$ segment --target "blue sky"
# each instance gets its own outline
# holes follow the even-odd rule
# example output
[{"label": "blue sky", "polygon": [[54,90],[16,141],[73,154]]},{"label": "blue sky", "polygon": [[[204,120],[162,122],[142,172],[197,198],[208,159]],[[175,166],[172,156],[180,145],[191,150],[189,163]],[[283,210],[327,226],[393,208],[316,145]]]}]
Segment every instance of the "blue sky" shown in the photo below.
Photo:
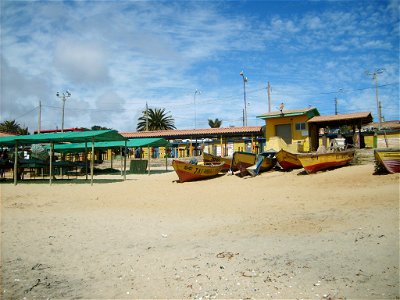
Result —
[{"label": "blue sky", "polygon": [[[122,131],[135,131],[138,119],[147,102],[150,107],[164,108],[173,116],[177,129],[208,128],[208,119],[221,119],[223,127],[242,126],[244,104],[242,70],[247,78],[247,125],[264,125],[263,121],[255,117],[268,112],[267,81],[271,84],[272,111],[278,110],[280,103],[284,103],[286,110],[316,106],[322,115],[335,114],[334,98],[338,98],[338,113],[369,111],[377,121],[377,110],[374,80],[365,73],[384,68],[378,79],[382,114],[386,120],[399,120],[399,1],[143,1],[2,1],[1,5],[1,108],[0,121],[14,119],[32,132],[38,128],[39,100],[42,104],[42,129],[61,128],[62,101],[55,94],[69,89],[72,95],[65,103],[65,127],[88,127],[99,125]],[[196,89],[202,92],[195,96]]]}]

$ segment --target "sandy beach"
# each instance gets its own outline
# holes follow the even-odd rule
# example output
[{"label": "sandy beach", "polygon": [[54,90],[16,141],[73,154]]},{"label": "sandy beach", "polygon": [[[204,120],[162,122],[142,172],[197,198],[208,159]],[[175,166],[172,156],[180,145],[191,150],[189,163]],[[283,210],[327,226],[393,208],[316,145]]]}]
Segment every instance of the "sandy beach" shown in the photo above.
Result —
[{"label": "sandy beach", "polygon": [[35,181],[14,186],[10,183],[1,184],[1,253],[2,299],[40,299],[44,298],[65,299],[77,298],[90,299],[132,298],[261,299],[296,298],[303,299],[399,299],[399,174],[373,175],[374,164],[366,164],[346,167],[310,175],[302,175],[300,170],[285,172],[272,171],[253,177],[223,176],[205,181],[177,183],[175,172],[146,175],[128,175],[126,181],[120,181],[120,175],[96,176],[94,185],[70,181],[56,182],[51,186],[46,182]]}]

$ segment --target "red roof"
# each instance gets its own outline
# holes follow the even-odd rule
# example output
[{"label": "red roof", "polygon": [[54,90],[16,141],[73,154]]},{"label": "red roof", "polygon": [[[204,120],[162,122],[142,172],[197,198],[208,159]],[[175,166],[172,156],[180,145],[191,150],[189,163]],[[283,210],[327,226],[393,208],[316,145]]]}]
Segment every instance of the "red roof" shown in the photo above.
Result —
[{"label": "red roof", "polygon": [[356,112],[358,113],[340,114],[336,115],[320,116],[316,116],[307,121],[309,122],[307,123],[323,122],[340,121],[356,119],[371,119],[372,121],[372,117],[370,112]]},{"label": "red roof", "polygon": [[0,136],[15,136],[15,134],[6,133],[4,132],[0,132]]},{"label": "red roof", "polygon": [[181,130],[168,130],[150,131],[128,132],[121,132],[120,134],[125,137],[130,138],[157,137],[170,138],[179,138],[202,137],[224,135],[228,136],[230,135],[235,136],[239,136],[255,134],[262,134],[262,126],[248,126],[244,127],[238,127],[216,128],[197,129]]},{"label": "red roof", "polygon": [[276,111],[265,113],[259,116],[256,117],[261,118],[265,118],[278,117],[282,117],[282,113],[284,116],[297,115],[303,115],[313,111],[315,112],[315,115],[319,115],[319,114],[318,110],[314,107],[309,107],[307,108],[300,109],[296,109],[288,110],[283,108],[282,111]]}]

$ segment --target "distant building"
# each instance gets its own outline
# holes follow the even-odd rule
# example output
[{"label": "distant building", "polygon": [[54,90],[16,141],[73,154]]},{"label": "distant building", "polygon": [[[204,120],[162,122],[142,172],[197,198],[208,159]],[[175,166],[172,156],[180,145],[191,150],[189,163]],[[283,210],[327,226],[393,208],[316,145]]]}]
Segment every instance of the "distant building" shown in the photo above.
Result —
[{"label": "distant building", "polygon": [[281,104],[281,110],[267,113],[257,116],[257,118],[265,120],[265,133],[267,141],[267,148],[268,146],[268,142],[271,138],[275,137],[279,137],[284,140],[288,144],[293,144],[297,142],[303,142],[309,136],[308,130],[308,126],[307,121],[313,117],[320,115],[317,108],[313,107],[301,109],[289,110],[285,110]]}]

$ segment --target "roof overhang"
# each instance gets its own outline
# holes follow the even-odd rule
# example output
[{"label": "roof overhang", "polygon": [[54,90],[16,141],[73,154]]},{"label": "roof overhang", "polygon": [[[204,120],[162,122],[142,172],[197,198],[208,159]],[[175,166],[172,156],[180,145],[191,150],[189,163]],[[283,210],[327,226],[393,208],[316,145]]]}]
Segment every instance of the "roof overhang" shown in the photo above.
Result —
[{"label": "roof overhang", "polygon": [[325,127],[332,127],[348,125],[360,125],[362,126],[371,123],[373,119],[370,112],[360,112],[358,113],[353,113],[336,115],[320,116],[316,116],[307,121],[309,124],[313,124],[320,128]]},{"label": "roof overhang", "polygon": [[302,116],[306,115],[309,118],[320,115],[317,109],[318,108],[312,108],[296,110],[285,110],[272,112],[258,116],[256,116],[257,118],[264,119],[270,119],[287,117]]}]

